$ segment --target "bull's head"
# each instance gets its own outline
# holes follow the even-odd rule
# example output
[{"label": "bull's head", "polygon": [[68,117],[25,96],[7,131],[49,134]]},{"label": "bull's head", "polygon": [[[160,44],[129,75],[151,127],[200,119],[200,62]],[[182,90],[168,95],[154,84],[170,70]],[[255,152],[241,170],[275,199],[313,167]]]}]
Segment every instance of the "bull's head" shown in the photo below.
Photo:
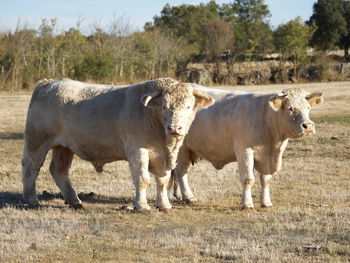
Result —
[{"label": "bull's head", "polygon": [[286,133],[289,138],[296,138],[304,135],[311,134],[315,133],[315,124],[311,121],[309,117],[310,109],[323,102],[322,93],[314,93],[310,94],[306,91],[296,88],[291,88],[283,91],[283,92],[271,97],[269,103],[272,108],[278,113],[280,117],[278,121],[281,128]]},{"label": "bull's head", "polygon": [[186,135],[195,116],[196,110],[200,107],[205,107],[210,105],[214,102],[213,98],[193,89],[189,84],[180,83],[171,79],[165,78],[167,79],[160,79],[155,81],[156,85],[161,87],[156,89],[153,91],[145,94],[140,98],[144,106],[157,109],[160,114],[164,127],[166,135],[175,136],[182,136]]}]

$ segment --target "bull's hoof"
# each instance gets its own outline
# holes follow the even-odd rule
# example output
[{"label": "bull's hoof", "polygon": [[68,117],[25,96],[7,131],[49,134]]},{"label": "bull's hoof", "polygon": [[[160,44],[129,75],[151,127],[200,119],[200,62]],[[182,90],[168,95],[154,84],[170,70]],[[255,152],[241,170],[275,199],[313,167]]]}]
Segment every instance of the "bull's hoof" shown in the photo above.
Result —
[{"label": "bull's hoof", "polygon": [[173,199],[174,200],[178,201],[182,200],[182,199],[181,195],[174,194]]},{"label": "bull's hoof", "polygon": [[183,201],[184,205],[190,206],[194,206],[198,205],[199,202],[198,201],[196,198],[193,198],[189,199],[184,199]]},{"label": "bull's hoof", "polygon": [[158,208],[159,211],[165,214],[172,214],[175,212],[170,208]]},{"label": "bull's hoof", "polygon": [[261,208],[272,208],[273,205],[271,204],[261,204],[261,206],[260,204]]},{"label": "bull's hoof", "polygon": [[188,199],[180,199],[182,198],[174,200],[173,200],[176,204],[184,206],[195,206],[199,204],[198,200],[196,198]]},{"label": "bull's hoof", "polygon": [[152,211],[151,209],[145,208],[138,208],[140,209],[135,209],[136,212],[140,214],[147,215],[151,215]]},{"label": "bull's hoof", "polygon": [[242,206],[241,209],[243,211],[253,211],[256,209],[252,206]]},{"label": "bull's hoof", "polygon": [[31,203],[33,204],[29,204],[27,205],[28,209],[39,209],[40,208],[40,204],[38,203]]},{"label": "bull's hoof", "polygon": [[85,209],[83,205],[80,203],[72,203],[74,204],[69,204],[69,208],[72,208],[76,210]]}]

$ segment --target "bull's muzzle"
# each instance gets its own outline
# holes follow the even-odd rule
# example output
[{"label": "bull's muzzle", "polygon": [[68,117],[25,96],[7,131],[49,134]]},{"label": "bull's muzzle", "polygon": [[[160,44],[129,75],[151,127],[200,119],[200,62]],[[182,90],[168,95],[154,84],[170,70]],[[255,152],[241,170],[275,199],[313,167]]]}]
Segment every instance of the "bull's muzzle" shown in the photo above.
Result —
[{"label": "bull's muzzle", "polygon": [[184,135],[183,132],[184,129],[183,128],[181,125],[168,125],[167,128],[167,132],[169,135],[178,136],[182,136]]},{"label": "bull's muzzle", "polygon": [[306,122],[303,122],[301,125],[302,129],[304,134],[311,134],[315,133],[315,126],[314,122],[310,121]]}]

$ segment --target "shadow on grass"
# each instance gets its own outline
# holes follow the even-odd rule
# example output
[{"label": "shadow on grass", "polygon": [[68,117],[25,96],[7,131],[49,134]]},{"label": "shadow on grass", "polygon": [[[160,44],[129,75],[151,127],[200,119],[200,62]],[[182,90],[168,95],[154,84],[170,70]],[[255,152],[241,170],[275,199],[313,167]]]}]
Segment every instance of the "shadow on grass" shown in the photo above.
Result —
[{"label": "shadow on grass", "polygon": [[[90,193],[81,193],[78,195],[82,202],[85,203],[107,204],[126,205],[132,203],[134,199],[126,197],[117,198],[100,195],[97,195],[92,192]],[[4,192],[0,192],[0,209],[7,207],[13,207],[17,209],[28,209],[28,206],[24,203],[23,199],[22,194],[18,193]],[[38,195],[39,201],[49,201],[55,199],[63,199],[61,193],[50,193],[44,190],[43,193]],[[40,207],[62,208],[62,206],[42,205]]]},{"label": "shadow on grass", "polygon": [[24,134],[22,133],[0,133],[0,140],[8,140],[12,139],[13,140],[20,140],[24,139]]},{"label": "shadow on grass", "polygon": [[0,192],[0,209],[10,206],[13,207],[20,209],[25,209],[25,206],[21,194],[8,192]]}]

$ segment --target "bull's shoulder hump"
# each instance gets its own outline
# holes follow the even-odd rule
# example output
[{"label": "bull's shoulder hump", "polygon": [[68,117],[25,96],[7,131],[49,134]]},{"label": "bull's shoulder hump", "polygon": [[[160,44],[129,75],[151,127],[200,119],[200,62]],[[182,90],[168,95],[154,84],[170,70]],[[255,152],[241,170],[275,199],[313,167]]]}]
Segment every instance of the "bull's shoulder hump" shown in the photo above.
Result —
[{"label": "bull's shoulder hump", "polygon": [[216,101],[226,99],[232,98],[243,95],[247,95],[248,93],[243,91],[237,90],[228,90],[216,88],[212,88],[204,87],[200,85],[196,84],[191,84],[193,88],[198,90],[201,91],[201,92],[213,97]]},{"label": "bull's shoulder hump", "polygon": [[107,93],[120,88],[115,86],[100,84],[95,84],[83,82],[78,81],[65,78],[64,79],[50,80],[46,82],[43,81],[38,84],[34,92],[33,96],[35,95],[36,99],[46,99],[50,98],[61,101],[64,103],[69,102],[77,102],[89,99],[97,96],[103,94]]}]

